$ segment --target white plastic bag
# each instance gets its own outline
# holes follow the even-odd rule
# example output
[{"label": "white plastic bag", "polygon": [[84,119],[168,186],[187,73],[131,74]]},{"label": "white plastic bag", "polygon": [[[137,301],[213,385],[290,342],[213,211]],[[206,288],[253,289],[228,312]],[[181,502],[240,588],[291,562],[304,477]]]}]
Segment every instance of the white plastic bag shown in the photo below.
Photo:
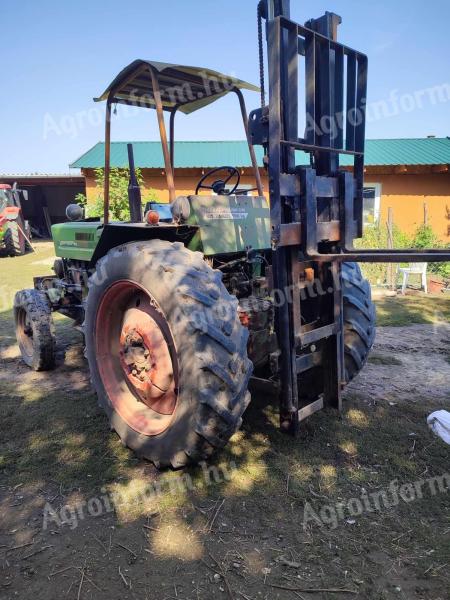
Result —
[{"label": "white plastic bag", "polygon": [[427,419],[427,423],[434,433],[440,437],[443,441],[450,445],[450,412],[444,410],[440,410],[434,412],[429,415]]}]

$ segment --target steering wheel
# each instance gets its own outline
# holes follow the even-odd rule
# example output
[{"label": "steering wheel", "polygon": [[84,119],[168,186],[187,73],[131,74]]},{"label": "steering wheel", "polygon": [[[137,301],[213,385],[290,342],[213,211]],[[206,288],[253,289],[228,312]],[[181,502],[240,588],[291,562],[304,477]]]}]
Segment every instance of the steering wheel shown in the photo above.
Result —
[{"label": "steering wheel", "polygon": [[[219,195],[232,195],[236,190],[240,182],[240,172],[234,167],[224,166],[222,167],[214,168],[201,177],[198,183],[195,192],[197,196],[200,189],[209,189]],[[228,171],[228,176],[224,179],[219,179],[213,182],[212,185],[205,185],[204,181],[208,179],[211,175],[221,171]],[[225,191],[226,184],[234,177],[236,177],[236,183],[229,191]]]}]

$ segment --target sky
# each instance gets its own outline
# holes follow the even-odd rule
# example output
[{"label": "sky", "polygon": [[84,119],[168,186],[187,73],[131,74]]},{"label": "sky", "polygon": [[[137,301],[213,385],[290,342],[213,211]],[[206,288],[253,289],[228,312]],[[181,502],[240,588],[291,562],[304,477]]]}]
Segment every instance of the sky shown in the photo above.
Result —
[{"label": "sky", "polygon": [[[0,21],[2,25],[0,60],[3,87],[0,103],[0,173],[67,173],[69,164],[104,137],[104,104],[95,104],[92,99],[103,91],[121,69],[137,58],[208,67],[259,84],[256,19],[257,0],[73,0],[0,0]],[[450,37],[448,33],[450,2],[444,0],[291,0],[291,18],[300,23],[329,11],[339,14],[343,20],[339,30],[339,40],[369,56],[369,69],[367,138],[450,136]],[[193,115],[177,117],[176,138],[180,140],[231,140],[244,138],[236,97],[230,96]],[[112,127],[112,140],[158,140],[155,113],[137,108],[125,115],[120,106]],[[246,94],[247,108],[256,108],[260,102],[258,94],[250,92]]]}]

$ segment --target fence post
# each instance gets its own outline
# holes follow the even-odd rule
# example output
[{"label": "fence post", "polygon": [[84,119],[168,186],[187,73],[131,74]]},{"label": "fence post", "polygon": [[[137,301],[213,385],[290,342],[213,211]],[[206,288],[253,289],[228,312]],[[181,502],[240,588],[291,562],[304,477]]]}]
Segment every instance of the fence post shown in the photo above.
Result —
[{"label": "fence post", "polygon": [[[387,241],[388,249],[394,249],[393,228],[393,211],[392,207],[388,207],[387,232]],[[395,291],[396,287],[396,266],[392,263],[388,264],[387,280],[388,286],[390,289]]]},{"label": "fence post", "polygon": [[425,201],[423,204],[424,216],[424,225],[427,226],[428,224],[428,205]]}]

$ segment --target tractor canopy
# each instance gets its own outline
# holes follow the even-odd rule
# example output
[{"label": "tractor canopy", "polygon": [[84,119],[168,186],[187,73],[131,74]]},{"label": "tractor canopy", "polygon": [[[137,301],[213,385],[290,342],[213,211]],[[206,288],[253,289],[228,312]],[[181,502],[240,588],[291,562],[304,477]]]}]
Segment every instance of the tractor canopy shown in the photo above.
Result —
[{"label": "tractor canopy", "polygon": [[151,73],[156,71],[163,110],[170,111],[176,109],[188,114],[206,106],[236,89],[244,89],[252,91],[259,91],[258,87],[230,75],[226,75],[211,69],[139,59],[134,61],[122,70],[103,93],[93,101],[104,101],[112,96],[112,102],[149,108],[156,108],[153,81]]},{"label": "tractor canopy", "polygon": [[[258,87],[232,76],[223,74],[217,71],[205,68],[138,59],[121,71],[107,88],[95,101],[106,101],[105,142],[104,211],[104,225],[109,223],[109,189],[112,104],[118,103],[152,109],[156,110],[165,167],[165,172],[170,202],[174,202],[176,197],[174,178],[174,124],[175,116],[178,111],[188,114],[208,105],[231,92],[235,93],[238,98],[259,196],[264,194],[255,153],[249,134],[247,114],[242,90],[259,91]],[[164,110],[170,114],[170,126],[168,137],[164,117]],[[132,205],[139,208],[139,201],[132,201]],[[137,198],[138,192],[136,181],[134,184]]]},{"label": "tractor canopy", "polygon": [[[206,255],[244,252],[249,244],[255,249],[269,248],[270,244],[269,209],[263,191],[256,155],[248,132],[248,119],[242,90],[259,91],[258,87],[237,78],[211,69],[143,60],[135,60],[119,73],[103,93],[94,101],[106,101],[104,181],[104,207],[103,222],[78,222],[52,225],[56,256],[87,261],[94,263],[114,245],[156,237],[173,241],[181,239],[191,250],[202,250]],[[142,221],[140,189],[135,178],[132,145],[129,146],[130,183],[128,189],[131,223],[110,223],[109,218],[111,158],[110,154],[111,138],[112,105],[117,103],[155,109],[157,116],[169,198],[172,204],[176,199],[174,176],[174,118],[178,111],[189,114],[214,102],[231,92],[237,95],[256,183],[257,197],[240,196],[244,192],[238,189],[240,174],[237,168],[226,166],[214,169],[205,174],[189,196],[190,218],[163,224],[155,230]],[[221,191],[205,184],[205,177],[219,170],[228,172],[224,179],[217,178]],[[164,112],[171,114],[169,136],[166,131]],[[225,186],[234,175],[238,181],[226,193]],[[197,196],[201,188],[212,190],[209,196]]]}]

